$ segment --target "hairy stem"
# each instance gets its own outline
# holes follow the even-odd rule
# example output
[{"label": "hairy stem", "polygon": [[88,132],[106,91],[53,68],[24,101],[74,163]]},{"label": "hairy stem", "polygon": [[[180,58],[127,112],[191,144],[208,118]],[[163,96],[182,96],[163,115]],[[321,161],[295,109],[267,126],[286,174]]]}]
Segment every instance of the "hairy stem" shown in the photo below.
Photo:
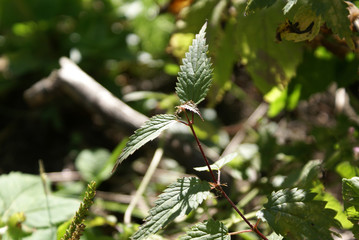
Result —
[{"label": "hairy stem", "polygon": [[196,141],[201,153],[208,168],[212,178],[216,186],[216,189],[220,191],[221,193],[226,199],[232,207],[241,217],[251,229],[252,232],[254,232],[263,239],[266,240],[268,239],[258,230],[257,225],[257,223],[254,227],[248,220],[241,212],[225,192],[220,184],[220,182],[217,182],[217,180],[211,168],[207,158],[204,152],[201,144],[197,136],[193,127],[193,117],[190,121],[187,114],[185,111],[185,115],[187,119],[188,123],[187,125],[189,126]]}]

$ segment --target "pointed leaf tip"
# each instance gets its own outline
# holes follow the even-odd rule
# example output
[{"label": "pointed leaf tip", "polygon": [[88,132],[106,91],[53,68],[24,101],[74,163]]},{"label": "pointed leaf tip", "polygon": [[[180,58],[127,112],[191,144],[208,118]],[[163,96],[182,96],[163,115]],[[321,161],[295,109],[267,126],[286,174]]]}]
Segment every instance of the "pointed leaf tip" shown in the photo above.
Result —
[{"label": "pointed leaf tip", "polygon": [[182,103],[184,103],[192,100],[196,104],[200,103],[206,96],[210,86],[212,79],[212,72],[210,59],[207,55],[208,48],[205,37],[207,24],[206,22],[202,27],[200,31],[196,36],[191,45],[182,62],[183,63],[180,67],[180,71],[178,74],[178,80],[176,84],[176,92]]}]

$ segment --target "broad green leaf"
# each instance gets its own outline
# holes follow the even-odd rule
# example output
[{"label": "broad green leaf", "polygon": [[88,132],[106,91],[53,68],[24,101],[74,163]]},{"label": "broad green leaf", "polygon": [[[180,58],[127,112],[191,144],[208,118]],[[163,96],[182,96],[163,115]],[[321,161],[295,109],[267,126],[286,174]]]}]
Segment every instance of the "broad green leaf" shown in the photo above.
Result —
[{"label": "broad green leaf", "polygon": [[177,121],[176,116],[168,114],[161,114],[153,117],[148,120],[141,128],[136,130],[134,134],[130,136],[129,140],[126,145],[123,151],[119,157],[112,171],[113,173],[119,164],[129,156],[145,144],[150,141],[151,141],[160,135],[163,131],[167,129],[173,124]]},{"label": "broad green leaf", "polygon": [[310,161],[306,164],[300,169],[295,169],[293,173],[289,174],[282,184],[280,188],[285,188],[294,187],[294,186],[307,189],[308,188],[313,186],[313,181],[318,178],[318,175],[320,171],[321,161],[319,160],[313,160],[311,161]]},{"label": "broad green leaf", "polygon": [[343,178],[352,178],[359,175],[359,169],[357,166],[353,166],[349,161],[341,161],[336,167],[335,169],[338,174]]},{"label": "broad green leaf", "polygon": [[230,235],[228,235],[228,230],[226,226],[221,222],[210,219],[210,220],[198,224],[192,227],[191,230],[187,231],[186,235],[181,237],[180,240],[191,240],[189,239],[198,240],[231,240]]},{"label": "broad green leaf", "polygon": [[198,115],[202,120],[203,122],[203,118],[200,111],[199,110],[197,106],[193,101],[188,101],[190,102],[186,102],[177,107],[176,115],[180,113],[184,110],[187,110],[192,112]]},{"label": "broad green leaf", "polygon": [[88,182],[93,180],[99,183],[109,178],[111,175],[112,164],[107,164],[110,159],[110,152],[106,149],[97,149],[93,150],[85,149],[80,152],[75,161],[75,164],[80,173],[84,180]]},{"label": "broad green leaf", "polygon": [[342,183],[342,192],[344,203],[344,207],[347,217],[354,225],[352,231],[357,240],[358,238],[359,240],[359,222],[358,224],[359,216],[359,177],[354,177],[350,179],[343,178]]},{"label": "broad green leaf", "polygon": [[194,209],[196,209],[210,194],[210,187],[208,183],[196,178],[192,177],[190,178],[186,178],[178,179],[176,183],[172,184],[166,188],[155,203],[155,207],[151,208],[149,215],[145,220],[146,221],[132,237],[132,238],[137,240],[144,239],[150,235],[155,233],[172,221],[177,217],[184,216]]},{"label": "broad green leaf", "polygon": [[27,174],[23,174],[14,172],[9,174],[0,176],[0,222],[7,223],[14,214],[23,213],[25,220],[22,224],[40,233],[39,228],[43,229],[46,232],[50,232],[45,229],[47,229],[56,224],[62,223],[72,217],[78,208],[80,202],[76,200],[49,195],[46,197],[42,182],[40,177]]},{"label": "broad green leaf", "polygon": [[301,44],[285,41],[278,43],[275,40],[278,23],[285,21],[285,17],[282,13],[282,4],[276,3],[270,7],[260,10],[255,13],[248,16],[243,16],[238,13],[237,26],[235,31],[236,41],[237,44],[235,46],[241,57],[241,62],[245,65],[247,70],[250,74],[256,86],[261,92],[265,94],[274,86],[278,85],[281,87],[286,86],[290,80],[296,73],[297,66],[301,62],[303,49]]},{"label": "broad green leaf", "polygon": [[332,209],[337,212],[335,219],[338,220],[344,229],[349,229],[353,227],[353,224],[348,220],[346,215],[344,211],[344,208],[342,203],[338,201],[338,199],[329,192],[325,190],[325,188],[323,184],[318,181],[312,189],[311,187],[311,191],[317,193],[316,198],[315,196],[314,200],[319,200],[327,202],[326,207],[326,208],[331,209]]},{"label": "broad green leaf", "polygon": [[206,45],[205,32],[207,26],[206,22],[201,29],[199,33],[193,41],[191,46],[189,47],[189,51],[185,54],[186,56],[183,60],[183,65],[180,66],[180,71],[178,74],[178,81],[176,85],[176,92],[180,99],[182,103],[187,102],[192,100],[194,103],[199,104],[206,96],[210,86],[212,79],[212,72],[210,58],[207,57],[208,46]]},{"label": "broad green leaf", "polygon": [[348,45],[354,50],[354,44],[351,38],[350,22],[348,18],[349,12],[347,8],[347,4],[341,0],[316,0],[312,2],[312,9],[318,14],[316,15],[321,15],[326,24],[333,32],[333,33],[338,34],[340,38],[345,38]]},{"label": "broad green leaf", "polygon": [[247,5],[245,11],[245,15],[247,15],[254,12],[255,10],[267,8],[273,5],[276,1],[277,0],[249,0],[247,3]]},{"label": "broad green leaf", "polygon": [[332,233],[329,229],[332,227],[340,227],[339,223],[333,218],[337,213],[333,210],[325,208],[326,202],[313,200],[316,194],[315,193],[311,193],[305,190],[295,188],[293,189],[285,189],[274,192],[269,196],[268,201],[264,206],[264,209],[257,214],[261,219],[268,222],[268,223],[276,233],[293,240],[313,239],[314,240],[326,240],[333,239]]},{"label": "broad green leaf", "polygon": [[[229,154],[215,162],[214,164],[210,165],[212,170],[219,170],[225,165],[233,160],[237,157],[238,157],[238,153],[236,152]],[[202,166],[204,167],[195,167],[194,170],[199,171],[208,171],[208,167],[206,166]]]},{"label": "broad green leaf", "polygon": [[236,61],[238,61],[238,54],[233,50],[233,46],[237,43],[235,42],[236,28],[236,19],[230,18],[227,22],[224,31],[219,33],[216,39],[216,45],[214,46],[210,50],[212,54],[215,54],[214,62],[213,79],[214,83],[219,89],[216,98],[221,97],[222,94],[231,87],[231,78],[233,70],[233,67]]}]

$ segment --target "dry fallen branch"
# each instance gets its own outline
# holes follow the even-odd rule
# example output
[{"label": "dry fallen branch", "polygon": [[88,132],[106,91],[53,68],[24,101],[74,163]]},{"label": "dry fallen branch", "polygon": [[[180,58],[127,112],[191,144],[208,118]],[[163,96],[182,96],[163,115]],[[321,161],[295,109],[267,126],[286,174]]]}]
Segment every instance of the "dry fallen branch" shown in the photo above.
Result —
[{"label": "dry fallen branch", "polygon": [[[76,64],[69,59],[64,57],[60,59],[60,69],[52,72],[48,77],[41,80],[25,91],[24,98],[29,105],[34,107],[45,104],[52,100],[59,93],[65,94],[81,105],[94,115],[99,115],[110,123],[114,124],[127,134],[132,134],[137,129],[141,127],[148,118],[130,107],[112,94],[106,89],[80,69]],[[182,141],[175,137],[171,136],[166,140],[165,153],[169,156],[177,160],[186,168],[189,173],[194,173],[200,177],[204,176],[207,177],[207,174],[203,173],[194,172],[193,167],[202,164],[202,157],[198,149],[187,142]],[[230,181],[228,175],[222,173],[222,178],[225,183]]]}]

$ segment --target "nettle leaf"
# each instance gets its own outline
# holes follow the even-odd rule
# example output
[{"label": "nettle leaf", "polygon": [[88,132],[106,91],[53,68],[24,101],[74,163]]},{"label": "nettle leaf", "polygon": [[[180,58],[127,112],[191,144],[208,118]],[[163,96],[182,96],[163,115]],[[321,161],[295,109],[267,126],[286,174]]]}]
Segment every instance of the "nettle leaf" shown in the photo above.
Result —
[{"label": "nettle leaf", "polygon": [[203,222],[205,223],[200,223],[192,227],[191,230],[186,233],[186,235],[181,237],[180,240],[188,240],[192,239],[197,240],[231,240],[230,235],[228,235],[228,230],[226,226],[221,222],[210,219],[210,220]]},{"label": "nettle leaf", "polygon": [[172,184],[166,188],[155,203],[155,207],[151,208],[149,215],[145,220],[146,221],[132,237],[132,239],[138,240],[147,238],[150,235],[156,233],[160,229],[164,227],[176,218],[186,215],[199,206],[210,194],[210,187],[209,183],[194,177],[186,178],[178,179],[176,183]]},{"label": "nettle leaf", "polygon": [[348,218],[354,224],[353,231],[354,235],[358,240],[359,238],[359,222],[358,224],[359,216],[359,177],[354,177],[350,179],[343,178],[342,183],[342,193],[344,202],[344,206],[345,212]]},{"label": "nettle leaf", "polygon": [[167,114],[161,114],[155,116],[151,118],[146,122],[144,126],[136,130],[134,134],[130,137],[123,151],[119,157],[112,171],[113,173],[119,164],[129,156],[145,144],[150,141],[151,141],[160,135],[163,131],[167,129],[172,125],[177,122],[175,115]]},{"label": "nettle leaf", "polygon": [[202,121],[204,121],[202,116],[196,104],[192,101],[187,101],[189,102],[186,102],[182,104],[181,105],[176,107],[177,108],[176,115],[177,115],[183,111],[186,110],[190,111],[196,114],[200,117]]},{"label": "nettle leaf", "polygon": [[[239,154],[236,152],[229,154],[220,159],[210,166],[212,170],[219,170],[225,165],[235,159]],[[206,166],[202,166],[204,167],[195,167],[194,170],[199,171],[209,171],[208,167]]]},{"label": "nettle leaf", "polygon": [[354,50],[354,44],[351,38],[352,33],[350,29],[350,22],[348,18],[349,12],[347,8],[348,7],[345,1],[339,0],[316,0],[312,2],[312,9],[318,14],[316,15],[321,15],[323,19],[326,23],[329,28],[336,34],[338,34],[340,38],[345,38],[348,45]]},{"label": "nettle leaf", "polygon": [[273,5],[276,1],[277,0],[264,0],[266,1],[260,0],[249,0],[247,3],[247,5],[245,11],[245,15],[247,15],[256,11],[257,10],[267,8]]},{"label": "nettle leaf", "polygon": [[212,71],[211,67],[210,58],[207,57],[208,45],[206,45],[205,32],[208,23],[205,23],[199,33],[193,41],[191,47],[190,45],[189,50],[185,55],[186,57],[182,60],[184,64],[180,66],[180,71],[178,74],[178,81],[176,85],[176,92],[180,99],[182,103],[187,102],[192,100],[195,104],[199,104],[206,96],[210,86],[212,79]]},{"label": "nettle leaf", "polygon": [[322,201],[313,200],[316,194],[300,189],[295,188],[293,189],[283,189],[273,193],[269,196],[268,203],[264,204],[265,209],[259,211],[257,215],[263,220],[268,222],[268,223],[276,233],[288,238],[301,240],[305,239],[326,240],[333,239],[331,230],[329,230],[332,226],[340,228],[340,224],[334,219],[336,212],[333,210],[325,208],[326,202]]},{"label": "nettle leaf", "polygon": [[350,179],[343,178],[345,179],[342,180],[343,196],[345,210],[349,220],[355,221],[359,221],[359,177],[354,177]]}]

